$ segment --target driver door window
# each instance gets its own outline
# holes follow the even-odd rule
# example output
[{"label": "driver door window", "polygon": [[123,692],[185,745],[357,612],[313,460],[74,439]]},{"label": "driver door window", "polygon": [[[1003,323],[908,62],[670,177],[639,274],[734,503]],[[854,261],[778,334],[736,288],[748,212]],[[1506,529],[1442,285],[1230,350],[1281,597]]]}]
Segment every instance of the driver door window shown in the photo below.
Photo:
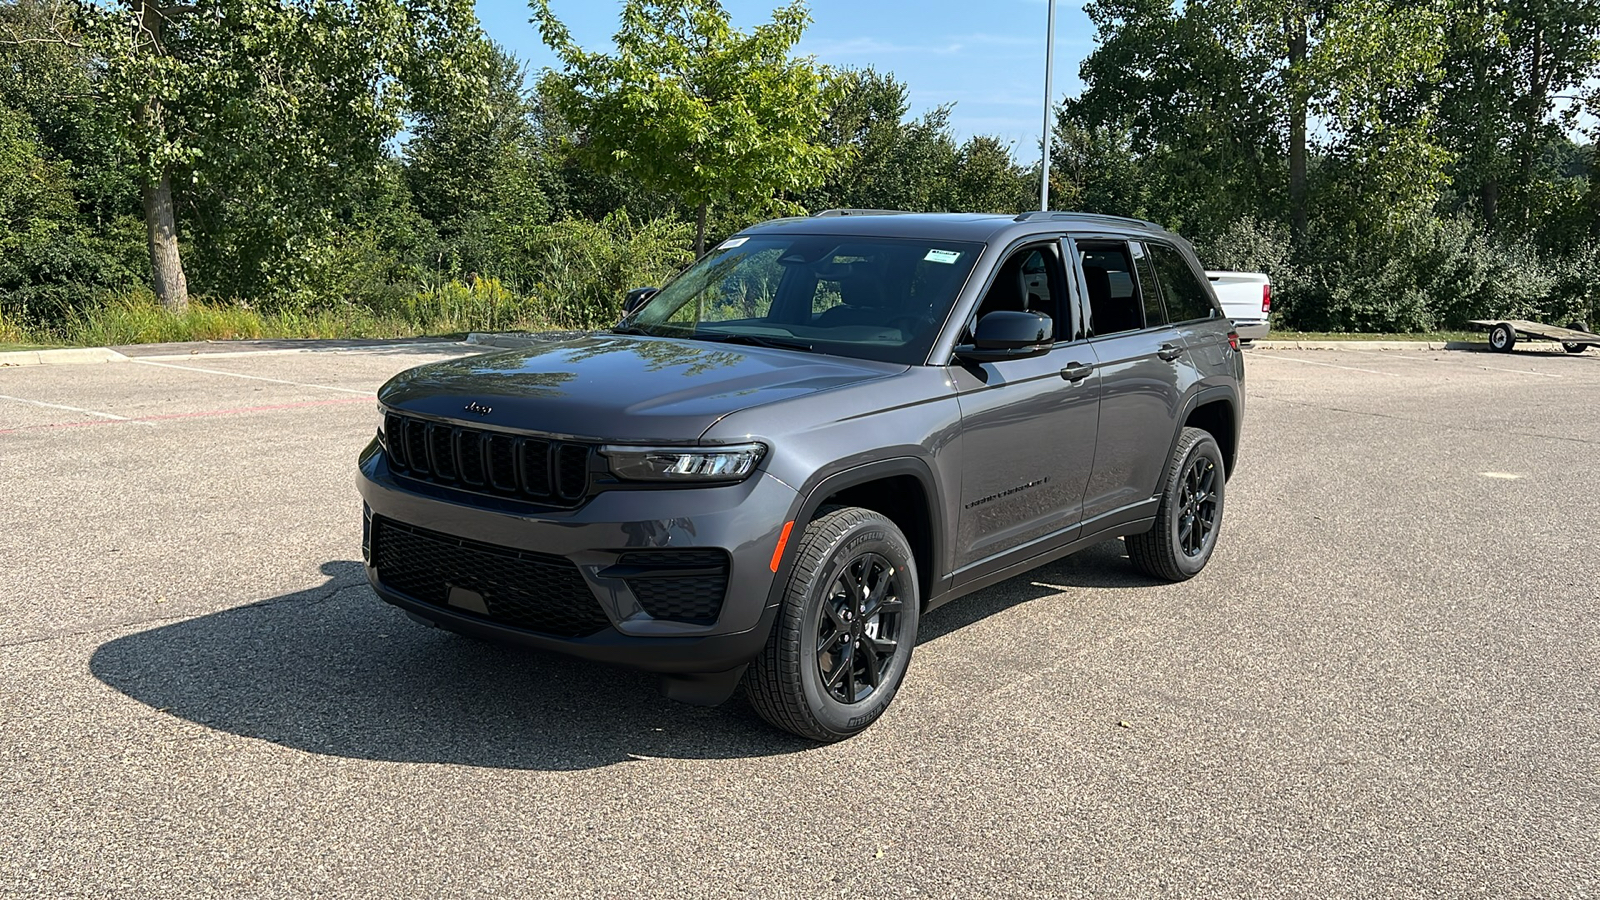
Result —
[{"label": "driver door window", "polygon": [[1024,248],[1015,252],[1003,262],[980,303],[974,322],[993,311],[1025,311],[1041,313],[1052,318],[1054,341],[1068,340],[1072,332],[1068,307],[1064,300],[1067,294],[1059,258],[1055,245],[1038,245]]}]

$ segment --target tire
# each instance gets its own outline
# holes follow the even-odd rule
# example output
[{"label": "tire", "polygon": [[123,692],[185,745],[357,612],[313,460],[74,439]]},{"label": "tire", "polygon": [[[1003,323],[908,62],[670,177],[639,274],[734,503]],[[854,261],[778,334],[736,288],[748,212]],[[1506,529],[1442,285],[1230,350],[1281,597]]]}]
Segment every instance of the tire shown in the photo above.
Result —
[{"label": "tire", "polygon": [[[891,520],[874,511],[851,507],[826,509],[806,527],[797,548],[782,606],[767,644],[746,675],[747,696],[758,715],[776,727],[816,741],[831,742],[850,737],[868,728],[892,702],[909,664],[916,637],[920,606],[915,562],[909,543]],[[853,609],[845,604],[848,598],[856,601]],[[883,596],[873,598],[879,585]]]},{"label": "tire", "polygon": [[1146,533],[1127,536],[1125,542],[1131,562],[1142,572],[1152,577],[1173,582],[1187,580],[1202,571],[1212,554],[1220,531],[1225,503],[1225,474],[1223,457],[1213,435],[1201,429],[1184,427],[1169,464],[1153,528]]},{"label": "tire", "polygon": [[1517,336],[1515,329],[1507,323],[1500,323],[1491,328],[1488,339],[1489,348],[1498,352],[1511,352],[1516,342]]},{"label": "tire", "polygon": [[1581,354],[1586,350],[1588,345],[1580,343],[1569,343],[1565,342],[1561,344],[1565,351],[1570,354]]}]

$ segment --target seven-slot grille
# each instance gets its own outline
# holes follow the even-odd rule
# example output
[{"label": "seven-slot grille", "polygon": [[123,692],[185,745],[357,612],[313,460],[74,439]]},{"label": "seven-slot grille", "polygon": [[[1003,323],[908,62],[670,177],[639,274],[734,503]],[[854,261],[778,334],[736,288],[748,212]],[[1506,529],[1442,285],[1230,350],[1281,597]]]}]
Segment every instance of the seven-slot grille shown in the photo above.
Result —
[{"label": "seven-slot grille", "polygon": [[[560,637],[583,637],[607,628],[610,623],[574,563],[564,557],[526,551],[458,538],[375,516],[372,521],[372,563],[382,586],[422,602],[486,618],[495,622]],[[483,610],[451,603],[451,595],[459,589],[481,599]]]},{"label": "seven-slot grille", "polygon": [[591,445],[456,426],[391,413],[385,414],[385,432],[390,466],[397,474],[475,491],[532,500],[546,505],[574,506],[581,502],[589,490],[589,465],[593,450]]}]

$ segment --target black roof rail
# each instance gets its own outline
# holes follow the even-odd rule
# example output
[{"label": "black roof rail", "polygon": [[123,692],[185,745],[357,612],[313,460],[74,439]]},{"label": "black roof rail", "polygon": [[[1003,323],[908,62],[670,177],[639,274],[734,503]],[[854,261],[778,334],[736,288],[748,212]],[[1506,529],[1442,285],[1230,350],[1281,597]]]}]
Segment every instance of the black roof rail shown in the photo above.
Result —
[{"label": "black roof rail", "polygon": [[1096,220],[1125,224],[1137,224],[1163,230],[1165,228],[1157,223],[1142,219],[1104,214],[1064,212],[1056,211],[1033,211],[1019,214],[1014,221],[1021,222],[1026,222],[1050,219],[1055,220],[1077,220],[1081,219]]},{"label": "black roof rail", "polygon": [[813,217],[835,217],[858,216],[893,215],[912,214],[908,211],[904,210],[836,208],[822,211],[814,214]]}]

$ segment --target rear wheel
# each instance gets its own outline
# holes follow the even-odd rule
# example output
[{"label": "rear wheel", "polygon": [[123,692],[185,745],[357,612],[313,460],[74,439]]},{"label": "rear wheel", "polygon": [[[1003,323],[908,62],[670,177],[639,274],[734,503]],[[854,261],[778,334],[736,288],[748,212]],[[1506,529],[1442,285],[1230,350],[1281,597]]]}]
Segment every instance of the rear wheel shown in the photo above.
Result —
[{"label": "rear wheel", "polygon": [[909,664],[919,620],[918,581],[909,542],[893,522],[875,511],[857,508],[838,508],[826,511],[807,526],[798,545],[783,604],[764,651],[752,664],[746,679],[748,697],[758,714],[775,726],[815,741],[837,741],[857,734],[881,716],[894,697]]},{"label": "rear wheel", "polygon": [[1490,348],[1499,352],[1511,352],[1516,342],[1516,330],[1510,325],[1503,322],[1492,327],[1488,340]]},{"label": "rear wheel", "polygon": [[1217,443],[1210,433],[1198,428],[1184,427],[1168,467],[1154,527],[1147,533],[1127,536],[1125,540],[1130,559],[1139,570],[1152,577],[1175,582],[1191,578],[1203,569],[1214,549],[1221,524],[1225,498],[1225,474],[1223,458]]}]

